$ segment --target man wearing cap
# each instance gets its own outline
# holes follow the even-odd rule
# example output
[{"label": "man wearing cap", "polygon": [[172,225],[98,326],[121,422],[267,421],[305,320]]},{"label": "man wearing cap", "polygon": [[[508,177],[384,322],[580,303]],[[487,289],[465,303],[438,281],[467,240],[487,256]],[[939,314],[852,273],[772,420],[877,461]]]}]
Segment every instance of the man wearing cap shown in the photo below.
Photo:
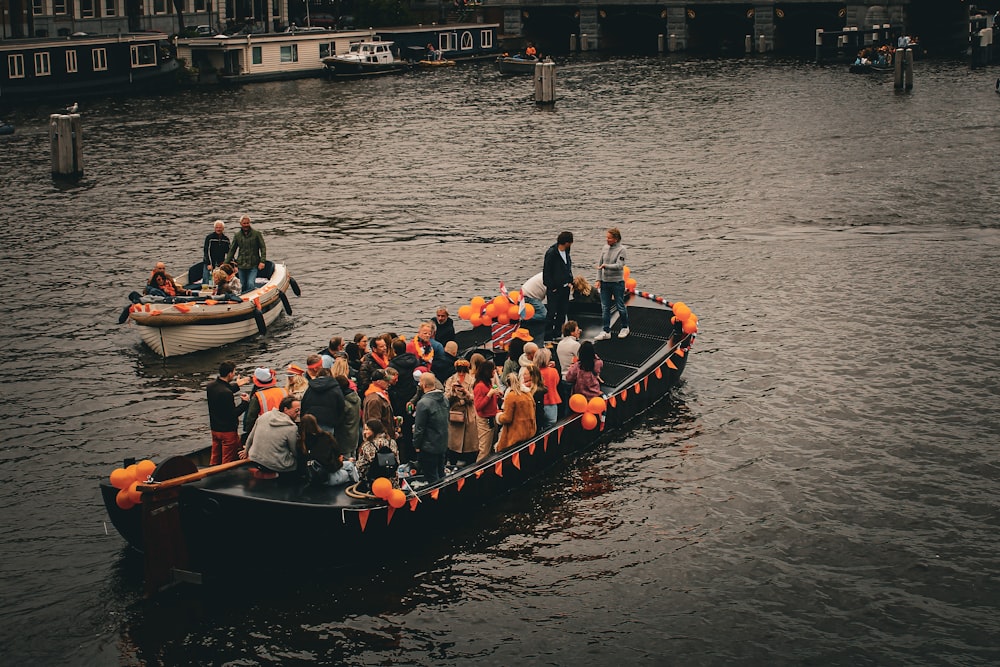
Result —
[{"label": "man wearing cap", "polygon": [[250,380],[236,376],[234,362],[224,361],[220,364],[218,377],[207,385],[207,396],[212,445],[211,449],[210,466],[237,460],[241,444],[238,428],[240,414],[247,410],[249,396],[241,392],[239,404],[235,403],[234,396],[239,390],[239,386]]},{"label": "man wearing cap", "polygon": [[256,421],[260,416],[277,407],[282,400],[288,395],[283,388],[277,386],[277,379],[273,370],[264,367],[260,367],[254,370],[253,378],[254,390],[251,396],[244,419],[243,430],[245,439],[252,430]]},{"label": "man wearing cap", "polygon": [[389,437],[395,439],[397,432],[397,427],[388,393],[389,382],[385,371],[381,369],[375,369],[371,375],[370,392],[365,396],[363,404],[363,414],[365,420],[377,419],[383,424]]},{"label": "man wearing cap", "polygon": [[419,457],[420,470],[427,482],[433,483],[445,476],[445,455],[448,449],[449,423],[449,406],[439,382],[431,372],[421,374],[419,384],[423,393],[416,406],[413,433],[413,446]]},{"label": "man wearing cap", "polygon": [[548,308],[548,318],[545,338],[552,341],[559,336],[561,327],[566,318],[571,286],[573,278],[570,250],[573,240],[573,234],[568,231],[563,231],[558,235],[556,243],[549,247],[544,256],[543,269],[543,282],[546,288],[546,292]]},{"label": "man wearing cap", "polygon": [[264,468],[264,475],[271,473],[292,473],[298,468],[298,458],[296,453],[298,437],[298,427],[296,421],[300,417],[301,405],[299,400],[289,396],[282,399],[277,406],[260,417],[255,424],[248,436],[246,446],[240,453],[240,458],[248,458]]},{"label": "man wearing cap", "polygon": [[223,220],[215,220],[213,232],[206,236],[203,251],[203,272],[202,285],[206,286],[211,284],[213,269],[223,264],[230,249],[230,240],[224,233],[225,226]]},{"label": "man wearing cap", "polygon": [[247,215],[243,215],[240,220],[241,231],[236,233],[226,257],[226,262],[232,262],[236,258],[243,293],[251,291],[256,288],[256,279],[258,271],[264,269],[266,258],[266,247],[263,236],[258,230],[251,229],[251,218]]}]

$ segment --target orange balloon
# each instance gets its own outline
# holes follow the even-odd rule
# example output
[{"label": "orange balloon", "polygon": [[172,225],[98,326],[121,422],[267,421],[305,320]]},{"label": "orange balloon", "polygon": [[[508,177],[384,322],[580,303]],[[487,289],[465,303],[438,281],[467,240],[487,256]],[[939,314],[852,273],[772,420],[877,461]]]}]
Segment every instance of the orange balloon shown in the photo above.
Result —
[{"label": "orange balloon", "polygon": [[472,316],[473,309],[471,305],[463,305],[458,310],[458,314],[460,319],[467,320]]},{"label": "orange balloon", "polygon": [[516,321],[520,319],[520,314],[519,307],[513,304],[508,307],[506,314],[509,320],[512,321]]},{"label": "orange balloon", "polygon": [[137,469],[138,471],[137,480],[145,481],[147,479],[152,475],[156,468],[156,463],[151,460],[146,459],[137,463]]},{"label": "orange balloon", "polygon": [[485,299],[480,296],[476,296],[471,299],[470,304],[473,310],[477,312],[485,305]]},{"label": "orange balloon", "polygon": [[142,493],[137,490],[137,486],[141,483],[138,481],[133,481],[127,489],[127,492],[131,501],[135,504],[141,503],[142,499]]},{"label": "orange balloon", "polygon": [[508,298],[502,295],[497,295],[493,300],[493,304],[498,312],[502,310],[506,310],[509,304]]},{"label": "orange balloon", "polygon": [[133,481],[138,478],[138,473],[137,464],[132,464],[126,467],[126,471]]},{"label": "orange balloon", "polygon": [[626,280],[630,277],[631,273],[631,271],[629,267],[624,265],[623,270],[623,275]]},{"label": "orange balloon", "polygon": [[469,320],[473,327],[477,327],[482,325],[482,320],[481,316],[477,314],[473,314]]},{"label": "orange balloon", "polygon": [[497,315],[496,319],[499,324],[504,325],[508,324],[511,320],[508,313],[504,312]]},{"label": "orange balloon", "polygon": [[388,478],[380,477],[373,481],[371,488],[372,492],[376,497],[384,499],[388,498],[389,494],[393,489],[391,482]]},{"label": "orange balloon", "polygon": [[595,396],[589,400],[587,407],[587,412],[598,415],[606,410],[606,402],[604,398],[599,396]]},{"label": "orange balloon", "polygon": [[484,315],[492,318],[498,316],[498,311],[497,307],[495,303],[491,302],[491,303],[487,304],[484,310]]},{"label": "orange balloon", "polygon": [[525,319],[530,319],[534,317],[535,313],[535,309],[533,305],[529,303],[525,303]]},{"label": "orange balloon", "polygon": [[672,307],[674,315],[683,321],[691,311],[689,307],[682,302],[674,302]]},{"label": "orange balloon", "polygon": [[485,326],[490,326],[492,323],[493,319],[492,317],[487,315],[481,318],[482,320],[482,324]]},{"label": "orange balloon", "polygon": [[121,489],[116,496],[116,503],[118,507],[124,510],[130,510],[135,504],[132,500],[127,489]]},{"label": "orange balloon", "polygon": [[520,299],[520,292],[517,290],[513,290],[509,292],[509,297],[510,301],[514,303],[518,303]]},{"label": "orange balloon", "polygon": [[583,414],[581,420],[582,427],[586,430],[592,430],[597,427],[599,422],[599,418],[594,414],[588,412]]},{"label": "orange balloon", "polygon": [[118,489],[126,489],[130,483],[134,481],[132,477],[128,475],[126,469],[121,467],[114,469],[110,475],[110,482],[112,486]]},{"label": "orange balloon", "polygon": [[692,316],[685,320],[683,324],[682,329],[685,334],[692,334],[697,333],[698,329],[697,325],[698,321],[696,317]]},{"label": "orange balloon", "polygon": [[390,506],[397,509],[402,507],[406,502],[406,493],[400,489],[392,489],[389,494],[387,500]]},{"label": "orange balloon", "polygon": [[637,286],[637,281],[632,278],[627,278],[625,281],[626,290],[634,292]]},{"label": "orange balloon", "polygon": [[581,413],[586,412],[588,404],[586,397],[582,394],[577,393],[572,395],[569,400],[569,406],[574,412]]}]

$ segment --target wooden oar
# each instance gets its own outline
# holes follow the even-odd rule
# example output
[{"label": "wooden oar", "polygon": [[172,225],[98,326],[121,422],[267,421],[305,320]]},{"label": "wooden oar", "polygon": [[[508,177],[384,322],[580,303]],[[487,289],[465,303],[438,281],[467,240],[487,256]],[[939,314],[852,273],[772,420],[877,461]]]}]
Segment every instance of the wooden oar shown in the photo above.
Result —
[{"label": "wooden oar", "polygon": [[141,492],[148,492],[161,490],[178,486],[205,478],[205,477],[224,472],[251,463],[250,459],[244,459],[207,467],[201,469],[196,472],[166,480],[162,482],[156,482],[145,484],[139,484],[136,489]]}]

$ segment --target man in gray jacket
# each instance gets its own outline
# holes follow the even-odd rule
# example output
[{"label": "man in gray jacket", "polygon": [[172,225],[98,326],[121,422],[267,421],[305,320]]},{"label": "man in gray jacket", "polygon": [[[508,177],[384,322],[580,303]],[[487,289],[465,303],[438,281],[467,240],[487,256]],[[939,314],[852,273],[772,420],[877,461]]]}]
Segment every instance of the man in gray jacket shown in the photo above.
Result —
[{"label": "man in gray jacket", "polygon": [[444,467],[449,433],[449,404],[445,398],[440,384],[432,373],[426,372],[420,376],[419,382],[423,395],[417,403],[413,431],[413,445],[418,454],[418,459],[421,472],[430,484],[444,477],[445,473]]},{"label": "man in gray jacket", "polygon": [[602,307],[603,331],[595,337],[595,340],[606,340],[611,338],[611,323],[612,301],[619,314],[621,326],[618,337],[625,338],[630,334],[628,317],[625,301],[625,284],[624,269],[626,262],[626,248],[621,242],[621,234],[617,227],[606,230],[607,245],[602,251],[597,268],[597,279],[595,284],[600,290]]},{"label": "man in gray jacket", "polygon": [[247,458],[265,468],[264,474],[273,473],[292,473],[299,467],[296,452],[298,436],[298,427],[295,420],[300,416],[301,402],[292,396],[285,396],[277,408],[266,412],[257,419],[247,439],[246,446],[240,453],[241,460]]}]

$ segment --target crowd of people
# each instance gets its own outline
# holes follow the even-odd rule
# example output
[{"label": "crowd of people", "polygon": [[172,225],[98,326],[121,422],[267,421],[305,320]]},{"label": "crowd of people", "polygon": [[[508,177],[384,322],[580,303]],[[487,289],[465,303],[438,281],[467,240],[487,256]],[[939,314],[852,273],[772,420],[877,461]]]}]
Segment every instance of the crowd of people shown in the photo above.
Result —
[{"label": "crowd of people", "polygon": [[[563,231],[544,256],[543,271],[524,283],[524,295],[536,308],[535,317],[545,322],[545,334],[537,338],[525,327],[515,329],[505,352],[490,358],[476,350],[460,357],[454,323],[444,305],[409,338],[386,332],[373,337],[361,332],[348,339],[334,335],[321,350],[284,369],[285,382],[280,385],[275,370],[260,366],[248,377],[237,376],[234,362],[221,362],[217,377],[207,387],[212,442],[211,465],[247,458],[256,463],[258,475],[333,485],[356,483],[358,492],[369,492],[372,480],[386,476],[397,486],[416,468],[421,476],[412,486],[433,483],[465,465],[481,461],[552,426],[564,413],[569,396],[578,392],[589,398],[602,395],[601,362],[592,341],[582,341],[579,323],[566,319],[571,290],[581,299],[594,299],[593,289],[582,276],[574,277],[570,252],[574,235]],[[612,311],[618,312],[621,339],[629,335],[624,283],[625,250],[619,230],[607,229],[605,246],[596,265],[604,325],[598,340],[610,338]],[[222,256],[206,241],[206,264],[224,270],[217,263]],[[499,369],[493,359],[505,361]]]}]

